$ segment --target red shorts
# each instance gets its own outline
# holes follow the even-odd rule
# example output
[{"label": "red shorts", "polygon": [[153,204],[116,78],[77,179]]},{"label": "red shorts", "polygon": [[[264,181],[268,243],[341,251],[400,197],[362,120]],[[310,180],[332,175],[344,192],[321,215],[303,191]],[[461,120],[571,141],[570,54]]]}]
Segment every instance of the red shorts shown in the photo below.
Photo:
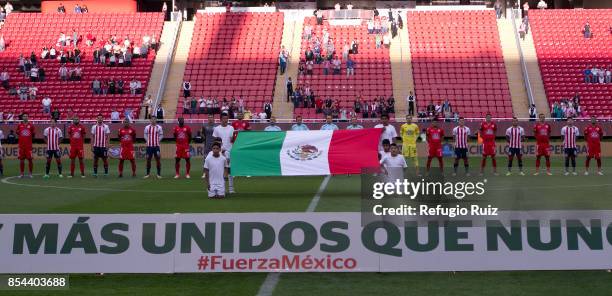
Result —
[{"label": "red shorts", "polygon": [[134,150],[132,149],[123,149],[123,148],[121,149],[120,158],[122,160],[134,160]]},{"label": "red shorts", "polygon": [[175,158],[179,158],[186,159],[190,158],[190,147],[188,146],[177,146],[176,149],[176,154]]},{"label": "red shorts", "polygon": [[27,159],[31,160],[32,158],[32,148],[25,148],[19,147],[18,155],[18,159],[21,160]]},{"label": "red shorts", "polygon": [[483,148],[482,155],[485,156],[492,156],[492,157],[496,155],[496,147],[495,143],[485,143],[483,144]]},{"label": "red shorts", "polygon": [[536,156],[546,156],[546,157],[550,156],[550,145],[542,145],[538,144],[537,147],[537,152]]},{"label": "red shorts", "polygon": [[84,150],[82,147],[76,148],[72,148],[72,146],[70,150],[69,157],[70,159],[79,158],[83,158],[84,156]]},{"label": "red shorts", "polygon": [[600,158],[601,156],[601,146],[599,145],[591,145],[593,146],[588,145],[587,147],[588,157],[593,158]]},{"label": "red shorts", "polygon": [[435,145],[437,146],[429,146],[429,157],[442,157],[442,148],[443,147]]}]

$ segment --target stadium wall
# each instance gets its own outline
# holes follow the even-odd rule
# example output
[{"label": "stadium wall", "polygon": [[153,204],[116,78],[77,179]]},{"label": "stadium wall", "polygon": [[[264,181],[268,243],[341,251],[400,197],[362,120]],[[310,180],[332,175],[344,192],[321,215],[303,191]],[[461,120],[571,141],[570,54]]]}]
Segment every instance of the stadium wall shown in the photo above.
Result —
[{"label": "stadium wall", "polygon": [[42,13],[57,13],[57,8],[61,2],[66,9],[66,13],[73,13],[74,7],[78,4],[82,6],[86,5],[88,9],[89,13],[107,13],[111,12],[122,13],[130,13],[137,12],[137,2],[134,0],[93,0],[71,1],[46,0],[41,2],[41,9]]}]

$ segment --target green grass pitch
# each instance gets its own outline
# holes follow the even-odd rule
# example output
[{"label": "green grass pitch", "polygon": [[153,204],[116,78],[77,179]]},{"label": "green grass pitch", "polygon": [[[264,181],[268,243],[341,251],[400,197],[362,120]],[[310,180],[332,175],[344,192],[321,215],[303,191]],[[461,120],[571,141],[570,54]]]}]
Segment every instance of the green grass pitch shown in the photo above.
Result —
[{"label": "green grass pitch", "polygon": [[[236,194],[224,200],[207,200],[201,176],[201,159],[193,159],[192,179],[174,180],[174,160],[163,161],[163,180],[142,180],[144,162],[138,162],[138,178],[117,179],[117,160],[111,160],[111,176],[91,178],[91,161],[87,161],[87,178],[58,179],[54,163],[48,181],[41,178],[44,167],[42,160],[35,163],[35,179],[16,179],[18,164],[16,160],[5,160],[5,175],[0,184],[0,213],[152,213],[261,212],[305,212],[324,177],[296,177],[236,178]],[[396,273],[316,273],[282,274],[274,295],[507,295],[609,295],[612,290],[612,274],[602,271],[527,271],[523,272]],[[94,275],[70,275],[71,290],[52,293],[48,291],[0,291],[1,295],[255,295],[266,277],[264,273],[234,273],[230,274],[177,274],[173,275],[117,274],[100,276]],[[612,209],[612,167],[604,167],[605,176],[562,176],[562,159],[553,159],[553,176],[532,176],[534,159],[528,157],[525,161],[525,170],[528,176],[494,177],[486,175],[494,181],[492,199],[504,208],[539,209]],[[360,211],[360,176],[335,176],[330,180],[315,211],[327,212]],[[504,157],[498,157],[498,171],[504,174],[506,162]],[[471,172],[477,172],[479,159],[473,157]],[[578,173],[584,171],[584,158],[578,158]],[[445,158],[447,173],[452,171],[450,158]],[[519,198],[505,198],[509,192],[518,193]],[[604,166],[612,163],[610,158],[604,160]],[[64,160],[64,170],[68,170],[68,162]]]}]

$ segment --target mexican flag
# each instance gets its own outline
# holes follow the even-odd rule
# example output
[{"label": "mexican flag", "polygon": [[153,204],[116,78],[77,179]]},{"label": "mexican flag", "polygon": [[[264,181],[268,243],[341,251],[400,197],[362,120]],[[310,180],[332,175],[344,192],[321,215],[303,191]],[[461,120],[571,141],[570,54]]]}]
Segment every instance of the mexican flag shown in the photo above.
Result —
[{"label": "mexican flag", "polygon": [[329,131],[325,130],[307,131],[263,132],[240,132],[231,151],[231,174],[235,176],[284,176],[315,175],[360,174],[363,168],[379,167],[377,148],[382,129],[362,129],[360,130],[345,130]]}]

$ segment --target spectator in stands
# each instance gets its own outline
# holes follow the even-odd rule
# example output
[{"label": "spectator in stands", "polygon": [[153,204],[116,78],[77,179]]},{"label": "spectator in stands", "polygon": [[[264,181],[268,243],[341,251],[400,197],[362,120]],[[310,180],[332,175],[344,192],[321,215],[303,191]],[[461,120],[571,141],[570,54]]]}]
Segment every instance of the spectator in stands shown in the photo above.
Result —
[{"label": "spectator in stands", "polygon": [[68,68],[64,65],[66,64],[62,64],[59,69],[58,72],[60,80],[65,81],[67,81],[69,76],[68,75]]},{"label": "spectator in stands", "polygon": [[144,100],[142,106],[144,109],[145,119],[149,119],[150,115],[150,111],[153,109],[153,101],[151,97],[151,95],[147,95]]},{"label": "spectator in stands", "polygon": [[49,96],[45,96],[42,100],[43,113],[45,114],[49,114],[51,111],[51,107],[52,101],[50,97]]},{"label": "spectator in stands", "polygon": [[113,77],[108,80],[108,94],[115,94],[116,92],[116,83]]},{"label": "spectator in stands", "polygon": [[494,6],[494,7],[496,14],[497,19],[500,19],[502,15],[502,1],[500,0],[496,0]]},{"label": "spectator in stands", "polygon": [[127,51],[127,52],[123,54],[124,61],[124,65],[128,67],[130,67],[132,64],[132,60],[133,54],[129,51]]},{"label": "spectator in stands", "polygon": [[70,70],[70,80],[73,81],[81,81],[82,75],[82,68],[78,65],[76,65],[76,67]]},{"label": "spectator in stands", "polygon": [[93,54],[94,64],[98,64],[100,63],[101,53],[100,49],[97,46],[92,53]]},{"label": "spectator in stands", "polygon": [[312,26],[308,25],[307,24],[304,28],[304,38],[309,41],[311,41],[310,40],[312,36]]},{"label": "spectator in stands", "polygon": [[272,117],[272,103],[270,101],[266,101],[264,104],[263,109],[266,116],[265,118],[267,119],[271,119]]},{"label": "spectator in stands", "polygon": [[292,79],[291,77],[288,77],[286,81],[286,85],[287,97],[286,99],[288,103],[293,96],[294,92],[294,91]]},{"label": "spectator in stands", "polygon": [[535,121],[537,116],[537,112],[535,104],[531,104],[529,107],[528,111],[529,115],[530,121]]},{"label": "spectator in stands", "polygon": [[60,110],[56,107],[56,109],[55,107],[51,113],[51,118],[57,120],[59,120],[61,118],[61,114]]},{"label": "spectator in stands", "polygon": [[383,45],[387,48],[389,48],[390,47],[391,39],[389,35],[390,34],[385,34],[383,37]]},{"label": "spectator in stands", "polygon": [[583,71],[584,75],[584,82],[587,83],[591,83],[592,81],[592,73],[590,68],[588,68]]},{"label": "spectator in stands", "polygon": [[540,0],[537,5],[537,8],[540,9],[544,9],[548,8],[548,7],[547,3],[543,0]]},{"label": "spectator in stands", "polygon": [[347,76],[347,77],[351,75],[355,75],[355,69],[354,71],[355,65],[355,63],[349,55],[348,58],[346,62]]},{"label": "spectator in stands", "polygon": [[527,26],[526,22],[522,21],[520,25],[518,30],[520,38],[524,41],[527,33]]},{"label": "spectator in stands", "polygon": [[150,48],[156,51],[159,49],[159,43],[155,33],[153,35],[152,33]]},{"label": "spectator in stands", "polygon": [[39,69],[37,65],[33,65],[31,69],[30,70],[30,80],[31,82],[35,82],[39,81]]},{"label": "spectator in stands", "polygon": [[[134,95],[138,93],[138,81],[134,78],[130,83],[129,85],[130,89],[130,94]],[[187,96],[184,97],[187,98]]]},{"label": "spectator in stands", "polygon": [[588,20],[587,20],[584,26],[582,31],[584,38],[592,38],[592,34],[590,25]]},{"label": "spectator in stands", "polygon": [[311,48],[312,47],[308,47],[305,52],[305,58],[306,62],[310,61],[314,61],[315,58],[314,53]]},{"label": "spectator in stands", "polygon": [[5,90],[9,89],[9,84],[10,76],[8,72],[7,68],[4,68],[0,74],[0,82],[2,86]]},{"label": "spectator in stands", "polygon": [[3,25],[5,20],[6,20],[6,14],[3,8],[2,7],[1,5],[0,7],[0,26],[2,26]]},{"label": "spectator in stands", "polygon": [[47,47],[43,47],[41,54],[41,59],[48,59],[49,57],[49,51]]},{"label": "spectator in stands", "polygon": [[606,79],[606,69],[603,68],[598,71],[598,81],[600,84],[604,84]]},{"label": "spectator in stands", "polygon": [[61,2],[57,8],[57,12],[61,14],[64,14],[66,11],[64,6]]},{"label": "spectator in stands", "polygon": [[85,43],[87,46],[91,46],[93,45],[95,41],[95,37],[93,36],[91,32],[88,32],[85,36]]},{"label": "spectator in stands", "polygon": [[444,118],[451,118],[453,110],[452,109],[451,103],[450,103],[447,98],[443,103],[441,107],[441,111],[444,116]]},{"label": "spectator in stands", "polygon": [[117,94],[123,94],[124,92],[124,90],[123,90],[125,82],[120,78],[116,81],[116,82],[115,86]]},{"label": "spectator in stands", "polygon": [[367,25],[368,34],[373,34],[374,32],[374,24],[373,20],[368,20]]},{"label": "spectator in stands", "polygon": [[29,94],[29,90],[27,86],[23,83],[22,82],[19,86],[19,88],[18,92],[20,100],[25,101],[29,100],[28,99]]},{"label": "spectator in stands", "polygon": [[310,129],[301,121],[303,120],[301,115],[297,115],[296,118],[296,123],[292,125],[291,130],[294,131],[307,131]]},{"label": "spectator in stands", "polygon": [[5,40],[2,33],[1,35],[0,33],[0,52],[4,52],[6,48],[6,44]]},{"label": "spectator in stands", "polygon": [[350,123],[350,124],[345,128],[349,130],[358,129],[363,129],[363,126],[359,125],[356,116],[351,116]]},{"label": "spectator in stands", "polygon": [[183,81],[182,87],[183,91],[183,95],[185,98],[190,97],[191,93],[191,85],[189,81]]},{"label": "spectator in stands", "polygon": [[119,123],[120,121],[120,112],[113,108],[111,112],[110,117],[112,123]]},{"label": "spectator in stands", "polygon": [[386,113],[395,113],[395,100],[393,96],[394,95],[390,95],[387,99],[387,103],[386,107],[387,107]]},{"label": "spectator in stands", "polygon": [[525,1],[523,5],[523,18],[529,17],[528,16],[528,12],[530,8],[529,3],[528,1]]},{"label": "spectator in stands", "polygon": [[195,97],[191,97],[188,101],[189,101],[189,106],[191,115],[192,114],[197,114],[197,105],[198,107],[197,101]]},{"label": "spectator in stands", "polygon": [[57,40],[57,42],[56,46],[61,46],[63,47],[67,45],[67,39],[68,37],[62,32],[60,32],[60,34]]},{"label": "spectator in stands", "polygon": [[609,68],[605,72],[605,83],[612,83],[612,73]]},{"label": "spectator in stands", "polygon": [[14,9],[12,5],[8,0],[4,8],[5,12],[7,16],[11,14]]},{"label": "spectator in stands", "polygon": [[591,70],[592,77],[591,80],[592,83],[596,83],[598,82],[599,72],[600,71],[597,67],[593,67]]},{"label": "spectator in stands", "polygon": [[74,13],[78,14],[82,13],[82,11],[81,6],[77,3],[75,6],[73,12],[74,10]]},{"label": "spectator in stands", "polygon": [[158,122],[160,122],[164,119],[165,113],[164,109],[163,108],[160,103],[156,109],[155,115],[156,113],[156,117],[158,120]]},{"label": "spectator in stands", "polygon": [[333,69],[333,75],[337,75],[341,74],[341,63],[340,59],[336,56],[335,55],[332,61]]},{"label": "spectator in stands", "polygon": [[190,105],[190,100],[189,100],[185,98],[183,101],[183,113],[186,114],[191,114]]},{"label": "spectator in stands", "polygon": [[51,47],[49,50],[49,58],[51,59],[55,59],[57,55],[57,52],[55,48]]},{"label": "spectator in stands", "polygon": [[92,82],[92,87],[93,93],[98,95],[102,93],[101,87],[102,85],[101,80],[100,82],[99,78],[95,78]]},{"label": "spectator in stands", "polygon": [[73,60],[74,58],[74,63],[75,63],[79,64],[81,61],[81,54],[82,54],[81,50],[75,47],[74,51],[74,55]]},{"label": "spectator in stands", "polygon": [[325,119],[325,123],[321,126],[321,130],[337,130],[339,129],[337,125],[333,123],[333,119],[331,115],[327,115]]},{"label": "spectator in stands", "polygon": [[110,54],[109,58],[109,62],[108,66],[111,67],[112,67],[116,66],[117,62],[117,55],[113,53],[114,54]]}]

